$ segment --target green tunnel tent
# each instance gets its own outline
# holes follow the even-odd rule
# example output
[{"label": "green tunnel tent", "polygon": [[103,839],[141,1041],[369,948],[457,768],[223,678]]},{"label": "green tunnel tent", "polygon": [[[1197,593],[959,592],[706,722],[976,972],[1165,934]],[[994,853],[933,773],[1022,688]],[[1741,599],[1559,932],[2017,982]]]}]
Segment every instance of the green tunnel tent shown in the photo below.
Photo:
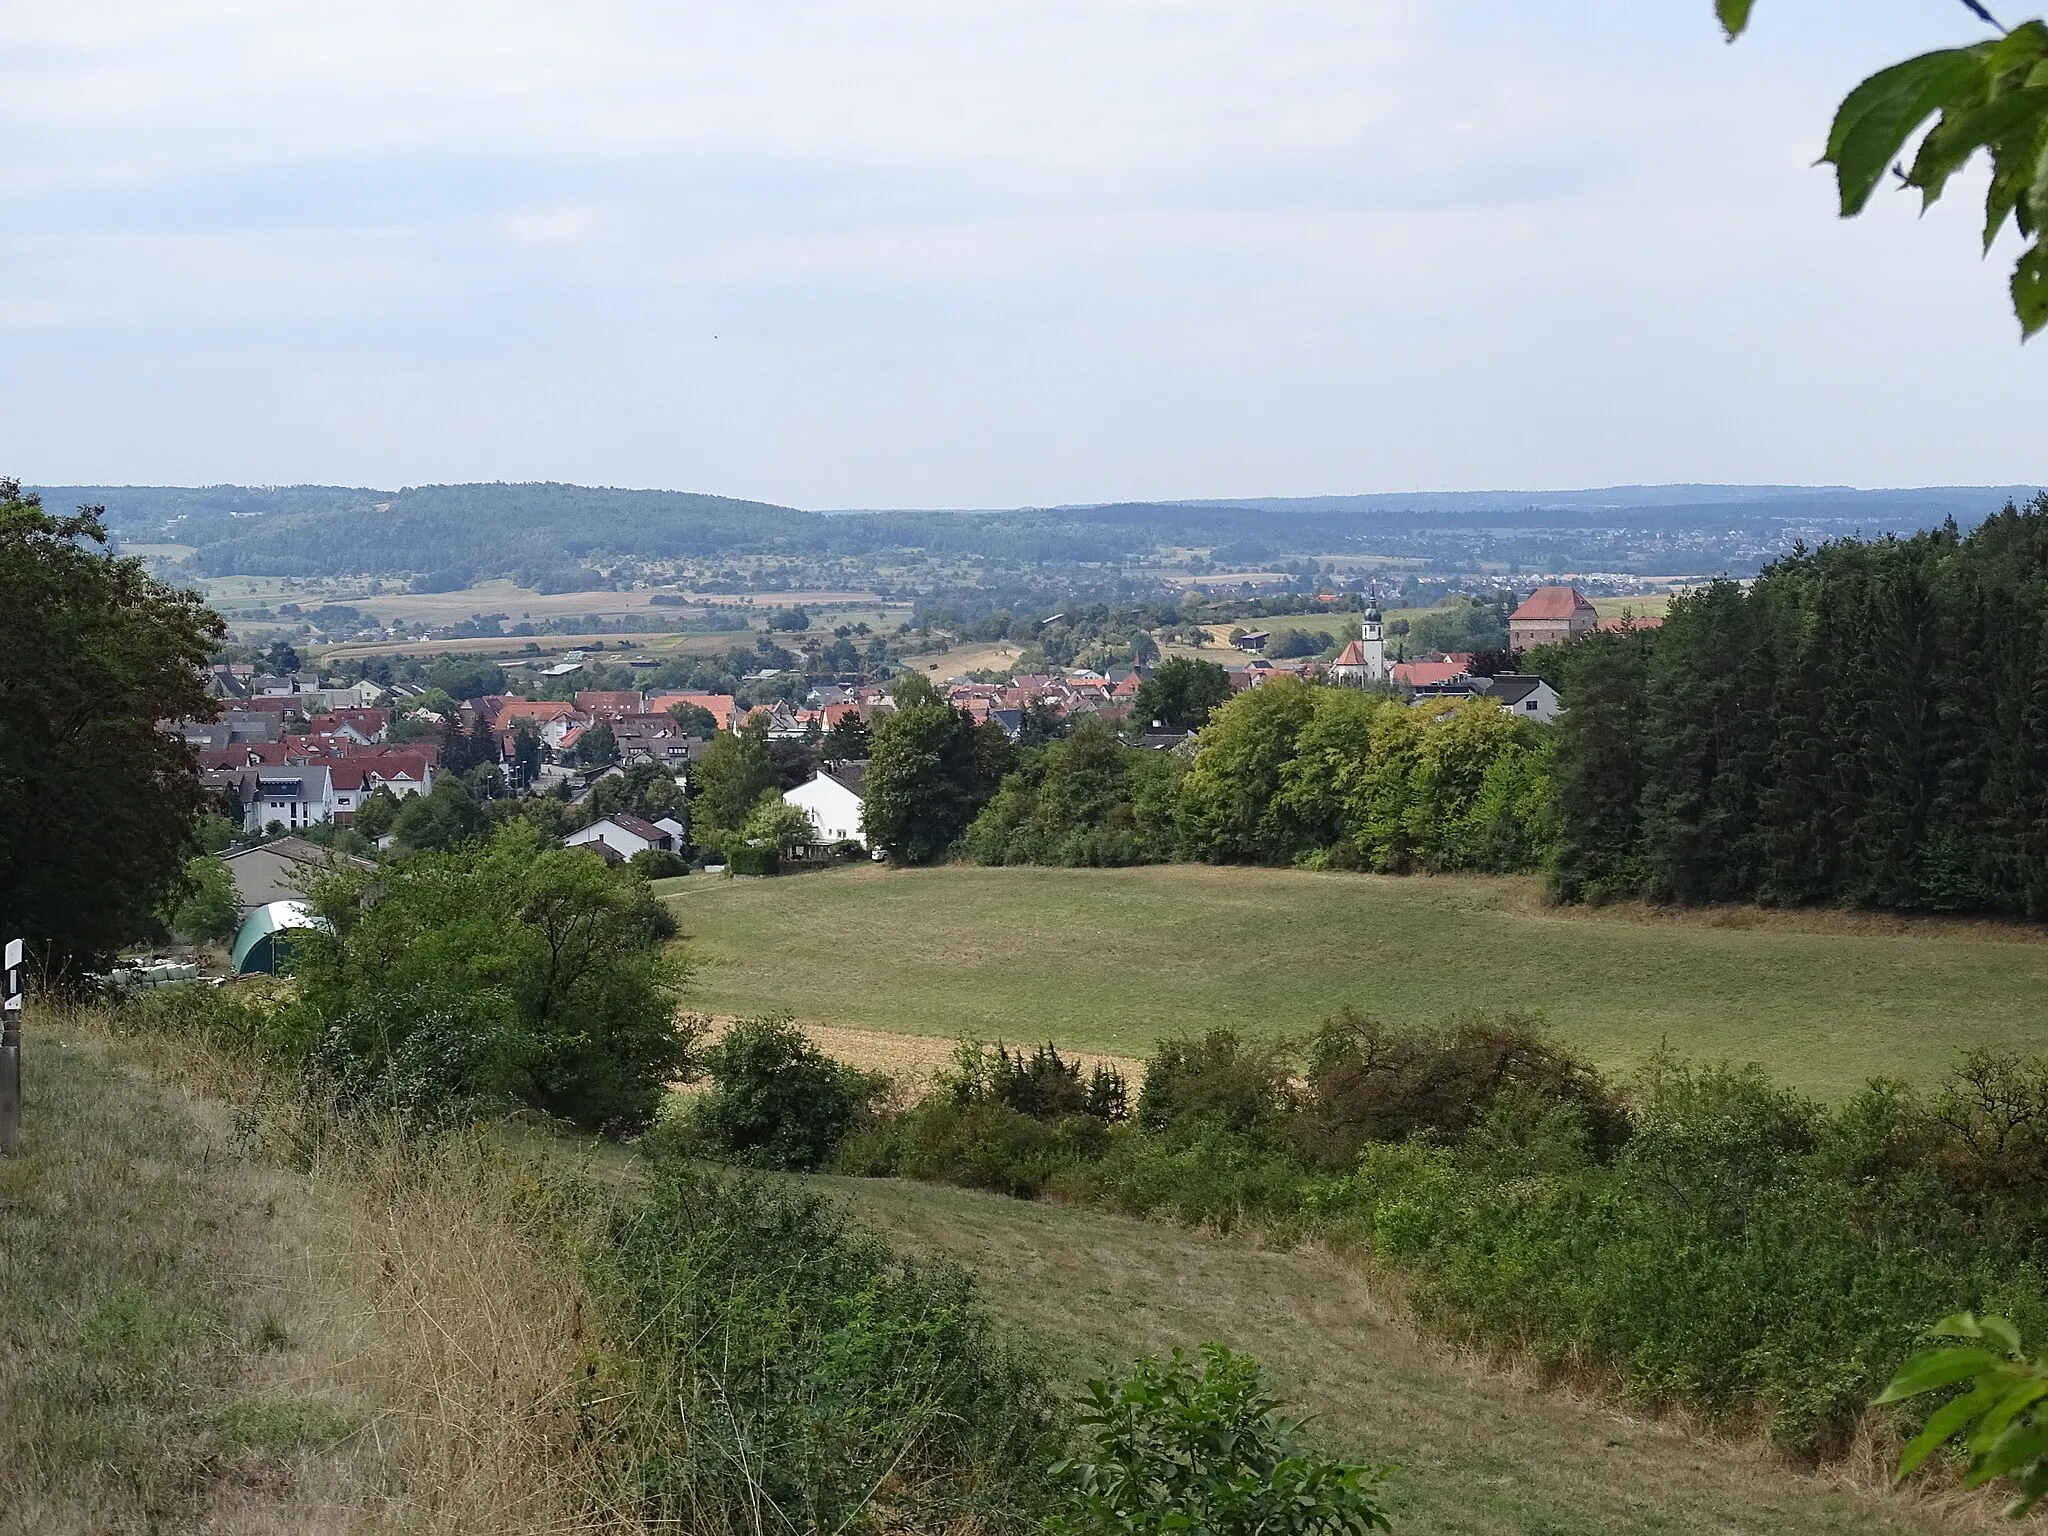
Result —
[{"label": "green tunnel tent", "polygon": [[288,900],[269,903],[252,911],[238,930],[231,949],[231,970],[237,976],[257,973],[276,974],[289,962],[292,932],[311,929],[325,930],[328,926],[305,902]]}]

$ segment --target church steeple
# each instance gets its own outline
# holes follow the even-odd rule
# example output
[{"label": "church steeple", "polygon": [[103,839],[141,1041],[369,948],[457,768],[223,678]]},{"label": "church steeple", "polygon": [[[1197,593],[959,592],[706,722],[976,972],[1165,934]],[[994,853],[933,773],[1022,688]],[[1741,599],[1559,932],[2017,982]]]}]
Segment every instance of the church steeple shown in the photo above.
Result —
[{"label": "church steeple", "polygon": [[1375,596],[1369,598],[1361,623],[1361,645],[1364,653],[1365,679],[1369,685],[1384,684],[1388,678],[1385,657],[1382,615]]}]

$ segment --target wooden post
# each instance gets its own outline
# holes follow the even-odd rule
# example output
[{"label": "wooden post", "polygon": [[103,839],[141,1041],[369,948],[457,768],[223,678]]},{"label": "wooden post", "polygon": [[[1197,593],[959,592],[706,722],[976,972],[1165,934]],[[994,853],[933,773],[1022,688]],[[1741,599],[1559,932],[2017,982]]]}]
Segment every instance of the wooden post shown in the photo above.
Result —
[{"label": "wooden post", "polygon": [[20,1076],[23,942],[18,938],[7,942],[4,955],[4,972],[0,972],[0,1154],[12,1155],[17,1151],[21,1111]]}]

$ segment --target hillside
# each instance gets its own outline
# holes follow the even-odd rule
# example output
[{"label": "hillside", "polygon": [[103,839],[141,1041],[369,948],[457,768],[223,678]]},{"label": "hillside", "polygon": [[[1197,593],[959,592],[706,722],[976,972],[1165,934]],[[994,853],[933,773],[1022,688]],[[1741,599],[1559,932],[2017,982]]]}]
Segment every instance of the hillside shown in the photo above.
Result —
[{"label": "hillside", "polygon": [[1218,1339],[1256,1354],[1272,1371],[1291,1404],[1315,1416],[1322,1434],[1365,1458],[1395,1463],[1393,1515],[1400,1536],[1605,1536],[1609,1533],[1719,1532],[1734,1536],[1903,1533],[1998,1528],[1985,1505],[1948,1514],[1912,1497],[1884,1497],[1882,1476],[1851,1467],[1822,1478],[1802,1475],[1748,1445],[1713,1441],[1486,1365],[1417,1335],[1351,1263],[1312,1249],[1278,1253],[1164,1224],[891,1180],[817,1180],[898,1241],[966,1263],[998,1309],[1050,1340],[1072,1376],[1131,1355]]},{"label": "hillside", "polygon": [[725,1013],[785,1006],[807,1021],[920,1034],[1039,1041],[1142,1057],[1162,1035],[1224,1026],[1252,1036],[1302,1033],[1345,1004],[1403,1023],[1428,1023],[1462,1012],[1531,1011],[1599,1064],[1627,1071],[1663,1048],[1694,1059],[1761,1060],[1776,1076],[1819,1094],[1845,1093],[1875,1073],[1931,1080],[1969,1046],[2040,1051],[2048,1041],[2037,999],[2048,982],[2048,937],[2022,926],[1745,910],[1676,912],[1546,907],[1535,878],[1397,877],[1177,865],[1118,870],[946,867],[927,870],[852,869],[761,882],[695,877],[663,886],[702,966],[694,1006]]},{"label": "hillside", "polygon": [[620,564],[766,556],[817,561],[993,561],[1021,566],[1114,567],[1202,550],[1225,568],[1345,554],[1397,559],[1447,571],[1590,570],[1644,574],[1748,573],[1795,542],[1934,526],[1950,517],[1969,527],[2031,487],[1957,487],[1908,490],[1726,486],[1627,487],[1577,492],[1432,493],[1131,503],[950,512],[890,511],[832,514],[706,494],[535,483],[420,486],[393,491],[338,487],[40,487],[49,505],[104,504],[111,525],[132,542],[188,545],[196,575],[405,576],[420,590],[448,590],[499,577],[553,592],[602,587]]}]

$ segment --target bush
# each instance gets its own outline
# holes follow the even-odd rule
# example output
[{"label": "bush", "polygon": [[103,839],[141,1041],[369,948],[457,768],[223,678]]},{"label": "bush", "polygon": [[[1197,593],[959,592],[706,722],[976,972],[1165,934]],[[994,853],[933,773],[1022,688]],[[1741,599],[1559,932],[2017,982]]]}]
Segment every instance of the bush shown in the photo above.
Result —
[{"label": "bush", "polygon": [[1274,1536],[1352,1536],[1371,1529],[1392,1529],[1377,1494],[1385,1472],[1325,1457],[1306,1440],[1301,1421],[1283,1416],[1255,1360],[1213,1343],[1204,1345],[1199,1368],[1177,1349],[1167,1358],[1143,1357],[1123,1376],[1090,1380],[1079,1421],[1091,1442],[1084,1452],[1052,1469],[1067,1491],[1066,1506],[1044,1527],[1049,1536],[1164,1536],[1168,1533],[1270,1533]]},{"label": "bush", "polygon": [[[677,990],[689,971],[661,947],[675,932],[674,918],[633,872],[615,871],[578,850],[544,847],[530,823],[514,819],[487,843],[416,855],[377,871],[338,870],[315,886],[314,904],[333,929],[295,937],[295,973],[299,988],[290,1047],[295,1065],[321,1053],[322,1072],[379,1100],[417,1096],[394,1081],[430,1058],[437,1074],[461,1066],[461,1080],[433,1077],[431,1089],[468,1101],[522,1104],[608,1135],[629,1135],[647,1125],[672,1079],[688,1071],[692,1040],[674,1016]],[[440,1044],[411,1046],[412,1032],[430,1025]]]},{"label": "bush", "polygon": [[808,1170],[822,1166],[889,1087],[885,1078],[851,1069],[826,1057],[784,1013],[738,1020],[702,1057],[714,1085],[692,1108],[689,1126],[696,1146],[710,1155],[761,1168]]},{"label": "bush", "polygon": [[1443,1034],[1397,1031],[1347,1008],[1325,1023],[1309,1044],[1309,1064],[1301,1114],[1290,1123],[1290,1139],[1309,1161],[1340,1170],[1352,1166],[1364,1144],[1421,1137],[1456,1146],[1481,1134],[1499,1151],[1530,1145],[1541,1132],[1552,1146],[1572,1126],[1583,1155],[1608,1157],[1630,1134],[1629,1112],[1596,1072],[1544,1039],[1529,1021],[1511,1014],[1496,1022],[1469,1018]]},{"label": "bush", "polygon": [[772,876],[779,873],[781,861],[779,851],[775,846],[766,844],[759,845],[736,841],[727,848],[726,859],[727,874],[734,876]]},{"label": "bush", "polygon": [[1202,1040],[1176,1039],[1162,1042],[1149,1062],[1137,1109],[1138,1124],[1153,1132],[1216,1126],[1239,1134],[1272,1127],[1291,1104],[1290,1073],[1283,1044],[1248,1046],[1230,1031],[1210,1031]]},{"label": "bush", "polygon": [[691,867],[680,855],[666,849],[648,848],[635,853],[627,863],[644,881],[688,875]]},{"label": "bush", "polygon": [[610,1411],[633,1456],[639,1524],[693,1530],[854,1531],[956,1528],[1027,1529],[1043,1497],[1041,1444],[1058,1433],[1060,1414],[1041,1369],[1002,1336],[958,1267],[902,1260],[813,1195],[751,1181],[721,1181],[668,1171],[656,1178],[644,1201],[620,1205],[607,1240],[590,1255],[595,1291],[611,1300],[610,1327],[624,1375]]},{"label": "bush", "polygon": [[1021,1049],[1013,1056],[1001,1043],[992,1049],[964,1042],[955,1053],[956,1070],[943,1084],[958,1103],[994,1102],[1034,1119],[1050,1122],[1073,1116],[1089,1116],[1106,1121],[1120,1121],[1127,1115],[1128,1089],[1123,1074],[1098,1063],[1083,1084],[1080,1062],[1065,1062],[1051,1042],[1036,1048],[1028,1058]]},{"label": "bush", "polygon": [[834,1165],[841,1172],[864,1176],[903,1177],[983,1189],[1022,1198],[1034,1198],[1055,1186],[1088,1190],[1087,1169],[1104,1155],[1112,1134],[1105,1120],[1079,1114],[1048,1123],[993,1101],[965,1103],[937,1096],[900,1115],[873,1121],[849,1135]]}]

